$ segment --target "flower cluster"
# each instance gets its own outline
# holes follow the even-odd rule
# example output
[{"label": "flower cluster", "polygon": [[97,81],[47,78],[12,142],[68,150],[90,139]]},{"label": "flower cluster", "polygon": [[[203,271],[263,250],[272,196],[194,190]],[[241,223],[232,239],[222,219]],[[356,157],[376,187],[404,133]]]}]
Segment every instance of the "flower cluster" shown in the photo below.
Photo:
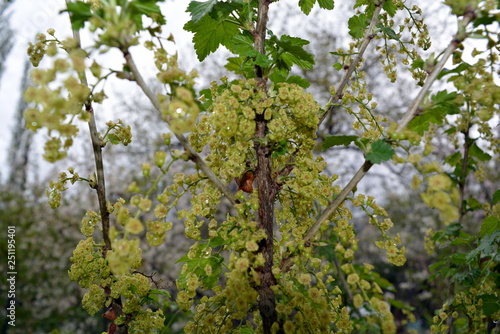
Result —
[{"label": "flower cluster", "polygon": [[73,263],[69,271],[69,276],[71,280],[79,281],[79,285],[84,288],[88,288],[93,284],[98,283],[105,279],[109,278],[111,272],[106,260],[103,255],[99,247],[96,246],[93,238],[89,237],[86,239],[80,241],[73,253],[73,255],[70,259]]},{"label": "flower cluster", "polygon": [[401,245],[401,239],[399,234],[394,237],[389,236],[387,232],[393,225],[393,223],[390,218],[386,218],[380,221],[379,217],[387,217],[388,215],[385,209],[375,202],[374,197],[360,194],[353,200],[353,205],[361,207],[369,215],[369,223],[377,227],[382,234],[382,240],[380,240],[375,242],[376,246],[386,251],[388,257],[388,261],[397,266],[402,266],[406,262],[405,253],[405,246],[398,248],[398,245]]},{"label": "flower cluster", "polygon": [[459,216],[459,211],[457,206],[460,200],[459,192],[457,188],[453,186],[451,179],[445,173],[437,173],[439,174],[434,174],[428,177],[428,183],[426,192],[420,194],[425,204],[432,208],[434,208],[438,210],[442,221],[446,224],[457,221]]},{"label": "flower cluster", "polygon": [[30,61],[34,67],[37,67],[45,55],[47,47],[46,39],[46,35],[41,33],[36,35],[37,42],[34,44],[30,42],[28,45],[28,47],[27,51]]},{"label": "flower cluster", "polygon": [[133,239],[129,240],[125,239],[115,240],[112,244],[112,250],[108,251],[106,255],[106,259],[108,263],[109,268],[113,274],[118,275],[126,274],[131,270],[137,269],[141,263],[142,259],[141,254],[141,250],[139,247],[139,239]]},{"label": "flower cluster", "polygon": [[165,317],[162,310],[153,311],[150,309],[142,310],[138,312],[134,313],[133,319],[129,324],[129,334],[155,333],[159,331],[164,328]]},{"label": "flower cluster", "polygon": [[392,313],[391,313],[389,304],[383,300],[383,292],[379,285],[374,281],[369,281],[373,274],[372,272],[373,266],[366,264],[362,266],[360,265],[344,264],[341,268],[344,274],[347,275],[346,281],[354,295],[352,301],[354,307],[368,311],[366,318],[367,323],[381,328],[381,333],[396,333],[396,327]]},{"label": "flower cluster", "polygon": [[463,291],[458,292],[448,301],[443,304],[442,308],[436,311],[431,328],[431,333],[444,333],[448,332],[450,328],[448,318],[456,319],[465,315],[469,321],[467,325],[455,321],[455,328],[460,332],[471,332],[476,333],[487,332],[488,322],[488,318],[493,319],[497,319],[500,314],[497,306],[496,312],[487,316],[485,313],[484,303],[490,300],[499,299],[498,290],[494,282],[490,279],[485,279],[482,284],[468,288]]},{"label": "flower cluster", "polygon": [[[85,52],[77,49],[71,49],[67,46],[71,62],[64,58],[58,58],[54,60],[51,68],[45,69],[33,69],[30,76],[34,84],[28,87],[24,95],[26,102],[36,105],[25,110],[24,115],[26,120],[27,128],[36,131],[42,128],[47,128],[50,137],[45,146],[44,158],[50,162],[54,162],[65,157],[68,149],[72,146],[74,137],[78,134],[78,127],[73,123],[76,116],[85,121],[89,120],[90,114],[84,106],[91,96],[91,90],[85,85],[81,84],[77,76],[70,71],[80,73],[85,70]],[[44,55],[41,51],[35,54],[31,53],[31,57],[34,65],[38,65]],[[43,39],[40,35],[36,50],[40,50],[40,43],[48,43],[43,34]],[[51,83],[62,80],[62,85],[53,90]],[[64,47],[72,42],[69,41],[58,42]],[[57,52],[48,52],[48,56],[55,56]],[[56,47],[52,40],[49,50]]]},{"label": "flower cluster", "polygon": [[123,307],[123,313],[134,313],[141,310],[141,299],[148,295],[151,288],[148,278],[138,273],[134,274],[128,274],[118,277],[110,286],[110,296],[115,299],[120,297],[120,296],[124,298]]},{"label": "flower cluster", "polygon": [[[202,116],[196,129],[189,138],[193,146],[200,151],[207,145],[212,152],[209,156],[210,166],[220,177],[223,181],[229,182],[232,178],[242,176],[248,163],[254,161],[253,142],[255,131],[255,118],[263,118],[267,123],[268,134],[264,140],[274,149],[284,153],[297,154],[299,150],[307,151],[313,147],[316,127],[318,120],[319,107],[312,96],[296,85],[283,83],[277,85],[276,89],[267,94],[262,90],[256,89],[256,80],[250,79],[227,83],[222,86],[222,91],[214,84],[212,88],[213,103],[210,108],[210,114]],[[287,154],[281,154],[276,164],[276,168],[286,164]]]},{"label": "flower cluster", "polygon": [[81,232],[87,237],[91,237],[97,225],[101,222],[101,218],[99,214],[94,211],[88,210],[86,214],[83,218],[81,224]]},{"label": "flower cluster", "polygon": [[277,301],[276,310],[280,319],[282,319],[284,329],[286,333],[291,333],[314,332],[318,330],[323,333],[333,331],[340,333],[352,333],[353,329],[352,323],[347,308],[343,305],[340,291],[336,285],[331,285],[333,278],[329,275],[323,274],[328,271],[328,263],[322,268],[318,267],[322,261],[310,256],[311,267],[307,270],[306,266],[297,262],[297,265],[287,272],[283,272],[278,275],[278,284],[274,290],[277,296]]},{"label": "flower cluster", "polygon": [[[106,124],[108,128],[104,136],[103,140],[108,141],[112,144],[116,144],[121,143],[125,146],[131,143],[132,139],[132,134],[130,125],[125,125],[122,120],[118,120],[117,122],[109,121]],[[95,94],[94,99],[95,101]]]},{"label": "flower cluster", "polygon": [[383,46],[376,46],[376,50],[380,52],[382,56],[381,60],[385,73],[392,83],[397,80],[397,73],[396,69],[398,58],[396,53],[400,55],[402,64],[407,66],[413,77],[417,81],[419,85],[422,85],[427,75],[432,69],[427,69],[422,66],[415,66],[415,63],[421,61],[418,53],[416,47],[426,50],[430,48],[431,42],[427,26],[424,22],[421,8],[416,5],[408,8],[402,1],[398,1],[394,4],[398,9],[406,11],[408,14],[403,23],[399,25],[397,32],[391,29],[395,26],[394,17],[385,12],[380,16],[380,24],[385,28],[381,31],[385,34]]}]

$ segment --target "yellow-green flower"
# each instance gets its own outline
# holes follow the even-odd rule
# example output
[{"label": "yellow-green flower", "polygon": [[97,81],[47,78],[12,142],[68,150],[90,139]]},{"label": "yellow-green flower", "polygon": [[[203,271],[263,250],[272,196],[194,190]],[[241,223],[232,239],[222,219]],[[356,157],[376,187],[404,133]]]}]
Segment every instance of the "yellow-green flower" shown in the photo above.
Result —
[{"label": "yellow-green flower", "polygon": [[138,219],[134,218],[129,218],[126,223],[125,227],[126,231],[133,234],[137,234],[141,233],[144,229],[144,227],[143,225]]},{"label": "yellow-green flower", "polygon": [[442,190],[449,190],[452,184],[451,180],[447,175],[443,174],[438,174],[430,177],[428,183],[429,181],[429,190],[437,191]]},{"label": "yellow-green flower", "polygon": [[348,283],[352,285],[357,284],[359,282],[359,278],[358,274],[354,273],[349,275],[348,274],[347,281]]},{"label": "yellow-green flower", "polygon": [[437,193],[433,194],[430,200],[430,206],[439,210],[444,210],[448,205],[451,201],[450,196],[446,193],[442,191],[438,191]]},{"label": "yellow-green flower", "polygon": [[356,294],[353,298],[353,304],[356,308],[360,308],[363,304],[364,301],[362,296],[360,294]]}]

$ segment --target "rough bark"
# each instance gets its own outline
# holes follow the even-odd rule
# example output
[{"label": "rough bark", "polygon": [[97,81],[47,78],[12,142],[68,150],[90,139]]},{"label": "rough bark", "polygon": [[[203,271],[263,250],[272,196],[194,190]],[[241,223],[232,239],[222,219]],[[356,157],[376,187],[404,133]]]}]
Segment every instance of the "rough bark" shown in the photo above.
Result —
[{"label": "rough bark", "polygon": [[[255,172],[255,177],[258,186],[259,204],[259,208],[257,214],[259,228],[264,230],[267,237],[259,242],[259,252],[261,252],[265,260],[264,268],[259,268],[261,284],[258,288],[259,296],[258,306],[263,323],[263,330],[265,334],[271,333],[271,329],[274,323],[278,321],[275,296],[271,286],[276,285],[276,280],[272,272],[274,251],[273,244],[274,204],[277,192],[277,187],[272,177],[271,162],[271,150],[269,146],[262,141],[255,141],[255,150],[257,158],[257,168]],[[259,0],[258,15],[257,22],[253,33],[254,37],[254,48],[261,53],[265,54],[266,25],[267,27],[269,4],[272,2],[268,0]],[[256,130],[255,137],[259,139],[265,138],[267,131],[267,122],[261,114],[256,119]],[[255,66],[255,73],[258,80],[258,89],[266,89],[266,79],[263,75],[263,71],[259,66]],[[279,333],[283,332],[280,327]]]}]

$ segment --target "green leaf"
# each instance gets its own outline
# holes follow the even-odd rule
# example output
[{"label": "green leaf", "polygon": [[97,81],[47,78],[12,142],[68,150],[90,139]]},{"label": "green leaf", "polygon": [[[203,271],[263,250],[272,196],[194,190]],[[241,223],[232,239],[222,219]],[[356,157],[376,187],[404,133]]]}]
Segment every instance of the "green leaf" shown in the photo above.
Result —
[{"label": "green leaf", "polygon": [[184,29],[194,33],[193,41],[197,56],[200,61],[204,60],[210,53],[216,51],[221,44],[224,45],[229,44],[231,40],[239,31],[238,25],[234,23],[223,20],[217,21],[210,17],[210,15],[206,15],[201,20],[196,23],[193,21],[189,21],[184,27]]},{"label": "green leaf", "polygon": [[366,151],[366,147],[369,143],[371,141],[367,138],[359,138],[353,142],[359,148],[364,151]]},{"label": "green leaf", "polygon": [[443,104],[451,102],[457,97],[457,93],[454,91],[450,93],[449,93],[445,90],[443,90],[438,92],[430,98],[436,104]]},{"label": "green leaf", "polygon": [[409,129],[418,133],[421,135],[429,129],[430,123],[439,124],[437,125],[442,125],[444,119],[447,114],[445,108],[435,108],[429,109],[424,111],[421,115],[419,115],[412,119],[408,125],[408,129]]},{"label": "green leaf", "polygon": [[460,272],[454,275],[453,276],[451,280],[453,282],[457,282],[467,287],[474,285],[477,281],[481,274],[480,270],[478,268],[474,268],[470,271],[464,272]]},{"label": "green leaf", "polygon": [[299,3],[298,3],[301,10],[304,14],[309,15],[313,7],[316,2],[316,0],[299,0]]},{"label": "green leaf", "polygon": [[469,150],[469,154],[474,157],[475,157],[481,161],[487,161],[491,160],[492,156],[489,154],[485,152],[474,142],[470,147]]},{"label": "green leaf", "polygon": [[219,21],[226,19],[230,16],[233,11],[242,9],[242,4],[237,1],[232,1],[230,2],[217,2],[209,13],[209,16],[213,18],[214,20]]},{"label": "green leaf", "polygon": [[358,52],[348,53],[332,52],[329,53],[337,56],[345,57],[343,56],[350,56],[354,55],[359,54]]},{"label": "green leaf", "polygon": [[387,161],[391,159],[395,153],[394,149],[386,143],[384,139],[379,139],[371,144],[372,151],[366,154],[366,159],[375,164],[379,164],[384,161]]},{"label": "green leaf", "polygon": [[320,8],[330,10],[334,9],[334,0],[318,0],[318,5],[319,3]]},{"label": "green leaf", "polygon": [[429,129],[430,122],[438,125],[442,125],[444,120],[447,115],[455,114],[459,112],[459,108],[453,103],[458,93],[454,92],[449,93],[445,90],[438,92],[430,98],[432,99],[434,105],[417,116],[411,120],[408,126],[409,129],[418,133],[422,135],[426,131]]},{"label": "green leaf", "polygon": [[483,301],[482,305],[483,313],[485,316],[490,316],[496,313],[500,310],[500,300],[497,295],[487,294],[489,295],[483,294],[485,295],[479,295],[478,298],[479,298]]},{"label": "green leaf", "polygon": [[482,204],[476,199],[472,197],[468,199],[467,202],[468,205],[471,210],[476,210],[481,208],[482,206]]},{"label": "green leaf", "polygon": [[272,82],[276,84],[281,82],[285,82],[287,79],[288,71],[281,70],[277,69],[274,69],[270,75],[269,77]]},{"label": "green leaf", "polygon": [[393,29],[389,27],[386,27],[381,24],[377,24],[376,27],[380,29],[380,31],[384,33],[385,35],[389,37],[389,39],[399,40],[399,37]]},{"label": "green leaf", "polygon": [[[214,254],[207,258],[206,257],[202,258],[197,257],[189,258],[186,254],[179,259],[176,263],[183,262],[187,263],[187,269],[186,273],[195,273],[200,279],[204,284],[204,286],[210,289],[218,283],[219,277],[222,270],[222,263],[224,262],[224,258],[218,254]],[[205,267],[209,264],[212,268],[212,272],[210,276],[206,275]],[[186,274],[180,276],[178,281],[182,286],[186,281]]]},{"label": "green leaf", "polygon": [[493,205],[499,202],[500,200],[500,188],[498,191],[497,189],[493,195],[492,205],[493,203]]},{"label": "green leaf", "polygon": [[278,48],[273,53],[274,59],[278,68],[281,69],[285,69],[289,70],[293,64],[295,64],[305,69],[312,69],[315,63],[314,56],[303,48],[303,46],[309,44],[309,41],[300,38],[284,35],[278,40],[276,36],[270,37],[270,42],[275,44]]},{"label": "green leaf", "polygon": [[[480,25],[488,25],[498,20],[499,19],[495,16],[497,15],[490,15],[482,13],[484,16],[479,17],[473,21],[473,25],[474,27],[478,27]],[[484,12],[487,13],[489,12]]]},{"label": "green leaf", "polygon": [[288,141],[286,140],[284,140],[282,141],[276,145],[276,146],[273,150],[272,156],[275,158],[276,158],[279,156],[285,155],[287,152]]},{"label": "green leaf", "polygon": [[457,266],[458,266],[462,265],[466,263],[466,258],[465,254],[461,253],[454,253],[447,257],[447,262]]},{"label": "green leaf", "polygon": [[416,69],[418,68],[423,69],[424,65],[425,65],[425,61],[422,59],[416,59],[412,62],[411,67],[412,69]]},{"label": "green leaf", "polygon": [[370,2],[370,0],[356,0],[356,2],[353,8],[355,9],[356,8],[364,5],[368,5]]},{"label": "green leaf", "polygon": [[340,71],[342,68],[343,67],[341,63],[337,62],[338,63],[333,64],[332,68],[333,67],[338,71]]},{"label": "green leaf", "polygon": [[253,36],[249,32],[245,32],[242,34],[238,34],[234,36],[227,45],[228,50],[238,55],[243,56],[251,56],[254,52],[258,53],[258,51],[254,49],[253,44]]},{"label": "green leaf", "polygon": [[90,11],[91,6],[89,3],[85,3],[81,1],[77,1],[75,2],[69,2],[67,5],[67,10],[70,14],[71,25],[73,30],[78,30],[84,27],[85,23],[92,15],[91,10]]},{"label": "green leaf", "polygon": [[163,24],[167,23],[166,22],[164,18],[158,21],[156,18],[157,13],[161,15],[160,5],[159,7],[157,3],[158,1],[156,0],[137,0],[129,2],[129,6],[130,6],[138,11],[138,12],[151,18],[156,22]]},{"label": "green leaf", "polygon": [[304,88],[308,88],[310,85],[310,83],[305,79],[299,76],[295,75],[291,76],[286,79],[286,82],[292,84],[296,84],[301,87]]},{"label": "green leaf", "polygon": [[448,236],[455,237],[453,236],[458,236],[459,233],[462,228],[462,225],[458,223],[454,223],[447,225],[444,231],[445,235]]},{"label": "green leaf", "polygon": [[390,298],[389,297],[388,301],[391,305],[397,308],[402,310],[406,310],[413,311],[415,308],[409,304],[405,302]]},{"label": "green leaf", "polygon": [[397,10],[397,8],[393,3],[392,1],[385,1],[383,4],[382,8],[390,15],[388,16],[394,17],[395,14]]},{"label": "green leaf", "polygon": [[364,31],[367,27],[369,23],[369,21],[366,14],[360,14],[354,16],[349,19],[348,24],[349,30],[349,34],[355,38],[362,38],[364,33]]},{"label": "green leaf", "polygon": [[244,56],[239,56],[241,57],[231,57],[227,59],[227,63],[224,67],[230,71],[234,72],[235,74],[239,74],[244,76],[246,78],[250,78],[254,77],[254,69],[253,62],[251,62],[249,58]]},{"label": "green leaf", "polygon": [[340,135],[338,136],[328,136],[323,142],[322,146],[322,150],[325,150],[329,148],[334,146],[338,146],[342,145],[347,146],[357,139],[358,139],[358,136],[346,135]]},{"label": "green leaf", "polygon": [[255,334],[255,332],[252,328],[246,327],[240,327],[239,332],[242,334]]},{"label": "green leaf", "polygon": [[166,22],[164,17],[161,12],[160,8],[156,2],[156,0],[136,0],[129,3],[129,8],[131,12],[133,18],[139,28],[142,28],[142,15],[149,17],[155,22],[159,24],[165,24]]},{"label": "green leaf", "polygon": [[461,162],[462,155],[461,152],[458,151],[453,154],[449,156],[445,159],[445,163],[449,164],[450,166],[454,166]]},{"label": "green leaf", "polygon": [[469,241],[461,238],[458,238],[454,240],[449,244],[453,246],[458,245],[468,245],[469,243]]},{"label": "green leaf", "polygon": [[170,293],[167,291],[165,290],[154,289],[150,290],[149,294],[160,295],[162,295],[166,297],[170,297]]},{"label": "green leaf", "polygon": [[491,216],[489,216],[483,220],[479,234],[480,239],[486,235],[490,235],[494,233],[495,231],[500,230],[500,221],[497,217]]},{"label": "green leaf", "polygon": [[120,143],[120,139],[117,135],[113,134],[112,135],[111,133],[107,135],[108,139],[111,144],[116,145]]},{"label": "green leaf", "polygon": [[457,74],[462,72],[471,66],[468,64],[469,63],[463,62],[461,64],[450,70],[446,69],[444,69],[439,73],[438,78],[439,79],[449,74],[456,73],[458,73]]},{"label": "green leaf", "polygon": [[495,247],[498,247],[498,243],[500,240],[500,230],[497,230],[490,234],[487,234],[481,238],[478,247],[467,253],[467,259],[469,263],[473,261],[480,255],[492,255],[495,251]]},{"label": "green leaf", "polygon": [[444,261],[438,261],[436,262],[431,264],[429,267],[430,272],[435,272],[442,267],[446,265],[446,262]]},{"label": "green leaf", "polygon": [[254,63],[262,68],[267,68],[272,65],[273,62],[272,61],[267,55],[263,54],[257,52],[258,54],[256,58]]},{"label": "green leaf", "polygon": [[207,0],[209,1],[202,2],[194,1],[190,2],[186,11],[191,13],[191,18],[194,23],[198,23],[201,19],[211,11],[213,7],[217,2],[217,0]]},{"label": "green leaf", "polygon": [[209,243],[210,247],[215,247],[220,246],[226,244],[226,242],[222,237],[218,236],[217,237],[210,239]]}]

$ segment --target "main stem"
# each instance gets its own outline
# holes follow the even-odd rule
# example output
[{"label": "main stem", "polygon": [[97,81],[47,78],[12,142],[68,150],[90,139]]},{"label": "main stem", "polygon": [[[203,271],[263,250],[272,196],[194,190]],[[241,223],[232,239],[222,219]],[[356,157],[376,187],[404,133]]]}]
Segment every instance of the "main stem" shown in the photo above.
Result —
[{"label": "main stem", "polygon": [[[273,324],[278,321],[275,297],[272,286],[276,285],[276,281],[272,272],[274,251],[273,244],[274,204],[277,192],[276,186],[272,177],[271,162],[271,150],[269,145],[263,143],[263,141],[257,140],[254,146],[257,158],[257,167],[255,173],[258,187],[259,207],[257,214],[257,219],[259,224],[259,228],[264,230],[267,237],[259,242],[259,251],[263,256],[265,260],[263,268],[259,271],[261,283],[258,289],[259,296],[258,305],[263,324],[263,330],[264,334],[270,334]],[[254,48],[262,54],[265,54],[266,25],[267,27],[269,5],[271,1],[267,0],[259,0],[257,23],[253,32],[254,38]],[[267,122],[261,114],[256,117],[256,128],[255,137],[259,139],[265,138],[267,131]],[[258,89],[266,89],[266,78],[264,78],[262,68],[256,65],[255,68],[255,74],[258,81]],[[283,332],[280,328],[278,333]]]}]

